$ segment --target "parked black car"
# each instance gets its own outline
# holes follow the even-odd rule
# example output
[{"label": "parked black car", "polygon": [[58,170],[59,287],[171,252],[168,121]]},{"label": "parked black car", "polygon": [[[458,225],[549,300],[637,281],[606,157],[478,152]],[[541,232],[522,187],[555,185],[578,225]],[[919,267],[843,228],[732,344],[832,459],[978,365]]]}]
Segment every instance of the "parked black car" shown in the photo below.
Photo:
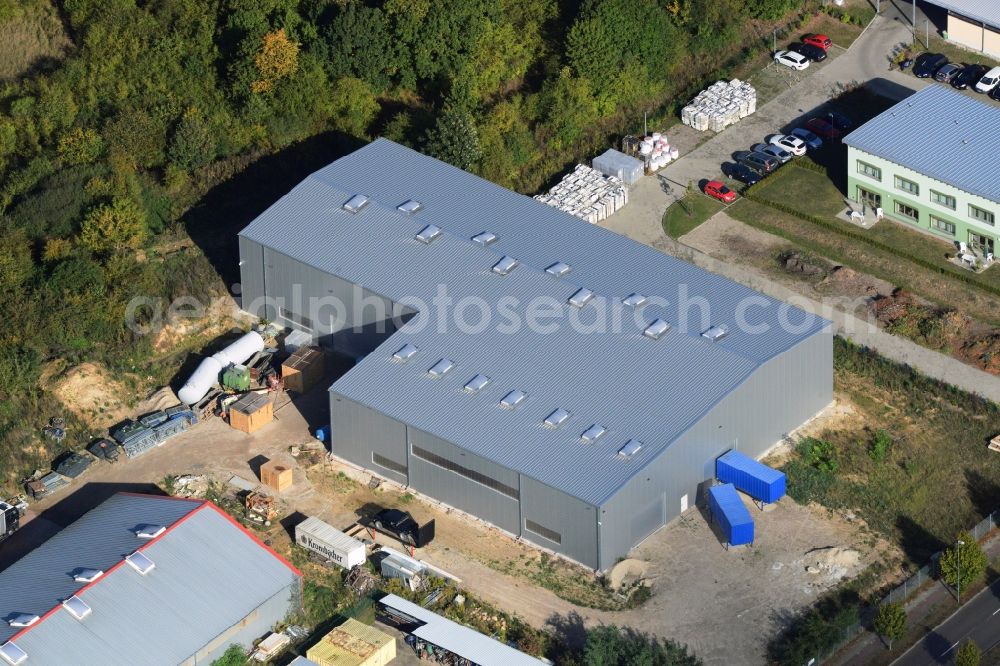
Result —
[{"label": "parked black car", "polygon": [[965,66],[951,81],[951,85],[957,89],[965,89],[979,81],[988,70],[985,66],[976,64]]},{"label": "parked black car", "polygon": [[423,526],[419,525],[409,513],[398,509],[384,509],[375,515],[371,524],[376,530],[390,534],[403,543],[417,547],[422,547],[428,543],[434,538],[435,528],[435,521],[432,520]]},{"label": "parked black car", "polygon": [[989,97],[994,100],[1000,101],[1000,85],[998,85],[989,93]]},{"label": "parked black car", "polygon": [[833,127],[842,132],[845,132],[853,128],[855,125],[854,121],[848,116],[838,111],[831,111],[826,114],[826,119]]},{"label": "parked black car", "polygon": [[934,80],[944,83],[950,83],[963,71],[963,66],[956,63],[947,63],[939,69],[934,76]]},{"label": "parked black car", "polygon": [[722,173],[728,177],[741,182],[748,186],[750,186],[760,181],[762,177],[755,171],[741,164],[727,162],[722,165]]},{"label": "parked black car", "polygon": [[915,76],[919,78],[927,78],[933,76],[942,67],[949,62],[943,54],[925,53],[919,56],[915,62],[913,71]]},{"label": "parked black car", "polygon": [[813,62],[821,62],[827,58],[827,52],[821,48],[818,47],[811,44],[799,43],[795,43],[789,46],[789,50],[796,52],[806,57]]}]

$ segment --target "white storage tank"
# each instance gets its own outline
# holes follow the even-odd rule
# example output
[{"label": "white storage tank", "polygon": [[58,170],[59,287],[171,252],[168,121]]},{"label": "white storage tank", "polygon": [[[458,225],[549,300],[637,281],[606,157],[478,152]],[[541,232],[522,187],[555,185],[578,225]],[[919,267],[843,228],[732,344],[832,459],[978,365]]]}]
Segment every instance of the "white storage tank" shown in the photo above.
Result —
[{"label": "white storage tank", "polygon": [[365,546],[362,542],[347,535],[319,519],[315,517],[310,517],[295,526],[295,535],[297,544],[331,561],[348,570],[365,563],[366,555]]}]

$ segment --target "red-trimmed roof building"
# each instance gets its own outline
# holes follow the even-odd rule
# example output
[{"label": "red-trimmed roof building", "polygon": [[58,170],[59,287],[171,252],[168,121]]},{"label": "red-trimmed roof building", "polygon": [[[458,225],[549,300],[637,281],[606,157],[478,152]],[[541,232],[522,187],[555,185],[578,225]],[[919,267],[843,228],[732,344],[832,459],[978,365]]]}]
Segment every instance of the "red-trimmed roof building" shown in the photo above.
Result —
[{"label": "red-trimmed roof building", "polygon": [[211,502],[122,492],[105,501],[0,574],[0,665],[148,666],[210,664],[233,643],[249,646],[301,605],[301,573]]}]

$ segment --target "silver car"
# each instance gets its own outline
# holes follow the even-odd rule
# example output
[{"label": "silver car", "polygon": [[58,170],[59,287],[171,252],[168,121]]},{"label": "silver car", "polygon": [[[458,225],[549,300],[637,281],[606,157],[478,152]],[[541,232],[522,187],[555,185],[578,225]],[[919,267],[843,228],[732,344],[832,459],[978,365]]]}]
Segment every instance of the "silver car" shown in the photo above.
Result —
[{"label": "silver car", "polygon": [[771,144],[758,143],[754,145],[751,149],[752,152],[760,152],[771,156],[777,159],[782,164],[786,163],[793,158],[792,154],[779,146]]}]

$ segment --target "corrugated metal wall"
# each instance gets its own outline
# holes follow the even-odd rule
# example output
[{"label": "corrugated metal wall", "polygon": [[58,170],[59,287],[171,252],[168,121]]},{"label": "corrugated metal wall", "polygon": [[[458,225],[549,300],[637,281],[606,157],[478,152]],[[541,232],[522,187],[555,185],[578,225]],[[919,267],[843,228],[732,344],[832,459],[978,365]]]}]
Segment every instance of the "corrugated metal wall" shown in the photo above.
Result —
[{"label": "corrugated metal wall", "polygon": [[[577,499],[528,477],[521,475],[522,536],[527,540],[560,553],[591,568],[597,568],[597,521],[596,508]],[[543,535],[525,528],[529,521],[559,534],[560,542],[556,543]]]},{"label": "corrugated metal wall", "polygon": [[409,443],[411,447],[409,459],[410,471],[410,486],[420,492],[485,520],[513,534],[519,534],[520,510],[518,500],[460,474],[423,459],[413,451],[413,447],[418,447],[495,480],[520,493],[520,481],[518,473],[463,450],[445,441],[408,426]]},{"label": "corrugated metal wall", "polygon": [[385,415],[359,404],[330,391],[331,447],[334,454],[359,466],[375,471],[380,475],[403,484],[408,484],[408,475],[385,466],[376,466],[373,460],[373,453],[382,456],[403,468],[407,466],[408,462],[405,425]]},{"label": "corrugated metal wall", "polygon": [[[254,242],[240,237],[243,308],[253,314],[315,334],[321,345],[353,358],[361,358],[396,331],[392,301],[335,276],[326,273],[269,248],[263,248]],[[413,313],[411,309],[402,308],[400,319],[405,322]],[[263,298],[266,294],[268,306],[263,308]]]},{"label": "corrugated metal wall", "polygon": [[687,495],[688,507],[694,507],[705,482],[714,477],[714,460],[733,446],[756,459],[791,431],[823,409],[832,399],[832,334],[828,331],[814,335],[780,356],[775,357],[754,373],[746,382],[725,398],[700,421],[641,471],[601,508],[600,547],[600,570],[612,566],[619,557],[625,556],[650,525],[648,520],[658,500],[665,502],[665,521],[669,522],[680,514],[683,496]]},{"label": "corrugated metal wall", "polygon": [[[504,530],[562,554],[589,567],[597,568],[597,541],[596,508],[510,469],[475,455],[454,445],[346,398],[330,390],[332,450],[335,455],[387,478],[409,486],[414,490],[489,522]],[[516,492],[520,500],[460,473],[414,454],[413,446],[500,483]],[[539,531],[524,531],[528,520],[558,534],[558,543]],[[387,467],[382,457],[407,470],[407,475]]]},{"label": "corrugated metal wall", "polygon": [[219,659],[232,644],[238,644],[248,649],[253,646],[254,641],[260,638],[273,629],[275,625],[283,622],[294,609],[294,601],[298,595],[300,581],[296,578],[288,587],[280,591],[259,606],[242,621],[208,643],[192,658],[183,663],[188,664],[210,664]]},{"label": "corrugated metal wall", "polygon": [[240,235],[239,243],[241,286],[241,308],[259,318],[271,320],[275,314],[266,310],[264,298],[266,294],[264,276],[263,248],[256,242]]}]

